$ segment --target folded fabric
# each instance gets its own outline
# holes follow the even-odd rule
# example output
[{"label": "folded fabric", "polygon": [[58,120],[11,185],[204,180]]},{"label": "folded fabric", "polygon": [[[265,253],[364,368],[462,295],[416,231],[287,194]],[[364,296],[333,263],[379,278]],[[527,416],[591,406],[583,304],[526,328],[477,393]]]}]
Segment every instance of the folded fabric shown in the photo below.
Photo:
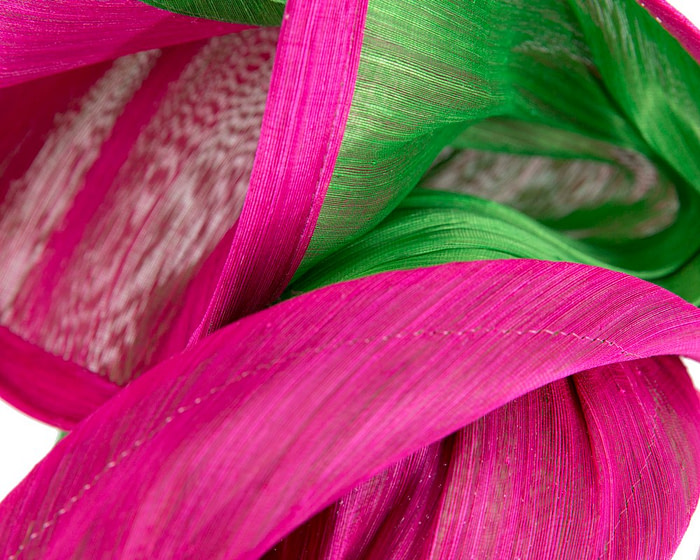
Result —
[{"label": "folded fabric", "polygon": [[183,16],[152,8],[136,0],[101,0],[97,2],[88,0],[7,0],[0,8],[0,88],[40,77],[112,59],[138,51],[162,47],[234,32],[245,27]]},{"label": "folded fabric", "polygon": [[[457,264],[373,276],[311,292],[232,324],[141,376],[79,425],[0,506],[5,557],[257,558],[267,551],[270,557],[367,558],[648,558],[670,558],[700,495],[700,412],[697,395],[682,365],[671,354],[700,357],[700,311],[662,289],[619,273],[575,264],[523,260]],[[319,514],[281,545],[274,544],[313,515]]]},{"label": "folded fabric", "polygon": [[31,558],[671,558],[700,496],[700,401],[678,356],[700,357],[700,237],[700,104],[700,33],[661,0],[643,6],[631,0],[432,0],[260,1],[178,0],[82,2],[8,0],[0,12],[0,241],[0,396],[23,411],[71,432],[0,506],[0,560]]}]

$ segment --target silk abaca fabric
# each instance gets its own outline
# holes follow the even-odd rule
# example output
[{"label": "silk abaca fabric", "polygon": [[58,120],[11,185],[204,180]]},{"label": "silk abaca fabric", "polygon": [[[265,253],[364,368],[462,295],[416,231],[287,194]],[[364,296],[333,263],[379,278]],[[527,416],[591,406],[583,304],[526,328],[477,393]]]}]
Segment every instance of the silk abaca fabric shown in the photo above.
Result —
[{"label": "silk abaca fabric", "polygon": [[698,242],[700,109],[698,104],[700,33],[661,0],[643,6],[631,0],[274,1],[112,0],[101,3],[9,0],[0,10],[0,343],[0,396],[33,416],[71,432],[0,505],[0,558],[379,558],[671,558],[700,496],[700,400],[678,356],[700,359]]}]

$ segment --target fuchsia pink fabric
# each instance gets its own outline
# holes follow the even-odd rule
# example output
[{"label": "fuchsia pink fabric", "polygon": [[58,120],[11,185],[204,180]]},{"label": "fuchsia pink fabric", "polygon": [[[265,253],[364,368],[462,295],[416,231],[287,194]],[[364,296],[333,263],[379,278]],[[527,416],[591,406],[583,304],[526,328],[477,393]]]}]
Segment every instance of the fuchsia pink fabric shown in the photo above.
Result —
[{"label": "fuchsia pink fabric", "polygon": [[[0,257],[5,264],[0,273],[0,321],[28,342],[123,385],[159,361],[184,347],[205,312],[229,247],[250,179],[278,36],[276,29],[247,29],[239,33],[155,51],[137,53],[108,64],[87,67],[0,90],[0,121],[12,123],[15,141],[2,145],[5,170],[0,181],[0,210],[6,218],[0,223]],[[46,96],[51,100],[48,110],[32,111],[33,99]],[[171,305],[182,298],[188,305]],[[0,379],[6,364],[0,361]],[[167,224],[168,235],[161,234]]]},{"label": "fuchsia pink fabric", "polygon": [[[390,273],[331,286],[270,307],[293,276],[311,237],[340,147],[358,69],[367,2],[289,1],[281,30],[251,29],[193,20],[124,0],[90,3],[42,3],[68,21],[51,35],[33,33],[32,27],[6,25],[20,17],[25,3],[14,1],[0,9],[0,45],[0,85],[20,84],[0,91],[0,119],[20,141],[1,143],[0,211],[17,215],[25,230],[3,239],[0,305],[0,365],[0,396],[31,415],[72,431],[0,505],[0,560],[88,558],[448,559],[459,558],[670,558],[700,497],[700,410],[697,394],[677,356],[700,358],[700,311],[669,292],[629,276],[582,265],[528,261],[477,262]],[[697,34],[660,2],[652,7],[697,57]],[[98,271],[108,280],[85,300],[71,297],[82,278]],[[106,62],[119,55],[230,32],[234,34],[132,55],[127,62]],[[193,234],[163,240],[154,234],[165,220]],[[158,159],[173,142],[197,164]],[[163,277],[142,264],[156,253],[172,265]],[[44,42],[59,41],[66,47],[55,59],[42,59]],[[187,100],[210,101],[212,112],[191,113]],[[81,33],[78,14],[96,28],[102,40]],[[65,316],[79,317],[83,322],[66,334]],[[124,280],[145,269],[135,288]],[[47,103],[33,108],[27,100],[41,97]],[[21,215],[28,199],[35,217]],[[255,73],[240,65],[257,59]],[[281,95],[295,87],[299,96]]]},{"label": "fuchsia pink fabric", "polygon": [[689,516],[697,502],[700,479],[700,419],[696,393],[680,363],[669,353],[700,357],[700,310],[655,286],[617,273],[579,265],[524,260],[447,265],[430,269],[390,273],[332,286],[294,299],[225,327],[139,378],[76,427],[0,507],[0,518],[23,520],[2,526],[3,558],[77,558],[89,551],[108,551],[110,557],[219,558],[295,557],[279,539],[318,513],[290,539],[304,533],[331,558],[470,558],[469,549],[483,557],[622,558],[664,558],[674,549],[686,526],[665,524],[665,519]]},{"label": "fuchsia pink fabric", "polygon": [[137,0],[4,0],[0,6],[0,88],[32,79],[115,58],[139,51],[167,46],[229,33],[246,28],[241,26],[177,15],[147,5]]},{"label": "fuchsia pink fabric", "polygon": [[[0,319],[25,340],[122,384],[227,320],[256,310],[278,297],[298,266],[311,234],[332,172],[350,103],[361,43],[365,3],[289,2],[288,18],[282,27],[270,95],[266,96],[278,31],[252,28],[226,37],[133,55],[111,65],[93,66],[0,90],[0,109],[8,123],[32,123],[15,134],[23,140],[4,146],[8,168],[0,185],[0,211],[18,217],[5,223],[7,242],[0,253],[9,265],[0,274]],[[104,280],[89,297],[65,297],[81,279],[99,268]],[[182,235],[159,239],[156,232],[165,220],[181,222]],[[151,264],[139,283],[131,282],[136,268],[142,269],[153,254],[170,265]],[[47,96],[51,101],[47,109],[35,113],[28,99]],[[212,109],[210,114],[190,109],[209,97]],[[176,145],[187,168],[165,155]],[[69,315],[85,318],[67,331],[64,318]],[[18,404],[7,383],[0,383],[0,393]],[[304,94],[292,97],[281,94],[293,84]],[[316,40],[308,44],[300,39],[312,29]],[[250,190],[241,219],[237,220],[250,181]],[[169,302],[181,297],[186,304],[175,308]],[[53,418],[56,424],[66,427],[67,418]],[[103,341],[99,346],[88,343],[95,335]],[[41,418],[49,420],[55,412],[46,410]],[[257,53],[260,63],[249,68]],[[30,211],[37,219],[25,219]]]},{"label": "fuchsia pink fabric", "polygon": [[[247,198],[228,258],[209,308],[191,340],[193,342],[229,321],[261,308],[281,295],[300,263],[310,240],[334,168],[350,106],[359,59],[367,0],[350,0],[340,3],[308,0],[288,2],[277,53],[278,61],[272,76],[266,111]],[[285,95],[289,88],[301,93],[297,96]],[[312,35],[313,41],[303,40]]]},{"label": "fuchsia pink fabric", "polygon": [[19,337],[3,326],[0,330],[0,345],[3,359],[2,374],[2,397],[15,407],[42,421],[69,431],[78,422],[91,413],[119,391],[120,387],[106,379],[72,362],[64,360],[43,350]]},{"label": "fuchsia pink fabric", "polygon": [[700,60],[700,42],[698,39],[698,28],[691,22],[685,16],[664,0],[636,0],[639,4],[647,9],[683,46],[695,59]]}]

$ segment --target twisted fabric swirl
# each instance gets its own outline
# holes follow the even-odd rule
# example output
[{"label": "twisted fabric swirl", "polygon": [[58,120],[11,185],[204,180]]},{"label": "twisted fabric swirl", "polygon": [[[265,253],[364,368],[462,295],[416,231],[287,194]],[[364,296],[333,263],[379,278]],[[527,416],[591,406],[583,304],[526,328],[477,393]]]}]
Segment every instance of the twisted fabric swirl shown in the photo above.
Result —
[{"label": "twisted fabric swirl", "polygon": [[341,559],[671,559],[700,497],[700,402],[679,355],[700,360],[700,238],[695,234],[700,216],[700,33],[661,0],[642,5],[630,0],[354,0],[336,1],[137,0],[6,0],[0,17],[0,396],[21,410],[70,432],[0,505],[0,559],[132,558]]}]

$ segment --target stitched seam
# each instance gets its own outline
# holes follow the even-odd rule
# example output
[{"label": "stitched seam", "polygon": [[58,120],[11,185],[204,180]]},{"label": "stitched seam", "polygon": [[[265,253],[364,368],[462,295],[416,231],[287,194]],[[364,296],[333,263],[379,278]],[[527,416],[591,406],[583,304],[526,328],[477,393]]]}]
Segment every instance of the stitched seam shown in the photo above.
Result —
[{"label": "stitched seam", "polygon": [[642,481],[644,472],[646,471],[649,464],[649,460],[653,453],[652,444],[649,444],[650,449],[645,458],[644,464],[640,469],[638,478],[632,486],[624,501],[625,503],[624,507],[620,512],[617,522],[613,528],[609,540],[605,543],[603,551],[599,557],[599,560],[603,558],[603,556],[607,551],[609,546],[614,539],[617,530],[621,524],[623,516],[628,510],[631,500],[635,493],[636,489]]},{"label": "stitched seam", "polygon": [[[219,392],[240,381],[285,361],[290,361],[306,355],[358,344],[366,345],[375,342],[385,342],[406,338],[418,338],[424,336],[460,337],[478,333],[493,333],[503,335],[545,334],[549,336],[557,336],[572,337],[578,340],[611,346],[624,355],[636,358],[642,358],[642,356],[627,351],[611,340],[596,338],[565,331],[554,331],[547,329],[499,329],[487,327],[475,327],[456,331],[444,330],[420,330],[413,332],[401,332],[390,335],[349,340],[338,343],[325,345],[293,353],[242,372],[238,375],[222,384],[212,388],[203,396],[195,398],[190,404],[179,407],[164,418],[161,424],[143,437],[134,441],[130,448],[124,450],[106,464],[104,468],[70,498],[67,503],[37,530],[26,536],[15,552],[5,560],[18,560],[18,555],[24,551],[28,542],[36,539],[52,526],[104,475],[136,450],[163,430],[166,425],[173,421],[176,415],[180,415],[197,406]],[[35,520],[30,526],[36,525]]]},{"label": "stitched seam", "polygon": [[603,552],[599,555],[598,560],[601,560],[608,550],[608,548],[614,539],[618,528],[621,524],[623,516],[628,510],[631,501],[636,489],[643,480],[643,476],[649,465],[649,460],[653,454],[653,449],[658,433],[659,420],[657,412],[655,408],[654,413],[654,426],[652,432],[652,439],[648,446],[649,450],[639,471],[637,480],[632,485],[629,492],[626,496],[624,502],[624,507],[620,512],[616,523],[611,532],[611,536],[605,544],[603,548]]}]

